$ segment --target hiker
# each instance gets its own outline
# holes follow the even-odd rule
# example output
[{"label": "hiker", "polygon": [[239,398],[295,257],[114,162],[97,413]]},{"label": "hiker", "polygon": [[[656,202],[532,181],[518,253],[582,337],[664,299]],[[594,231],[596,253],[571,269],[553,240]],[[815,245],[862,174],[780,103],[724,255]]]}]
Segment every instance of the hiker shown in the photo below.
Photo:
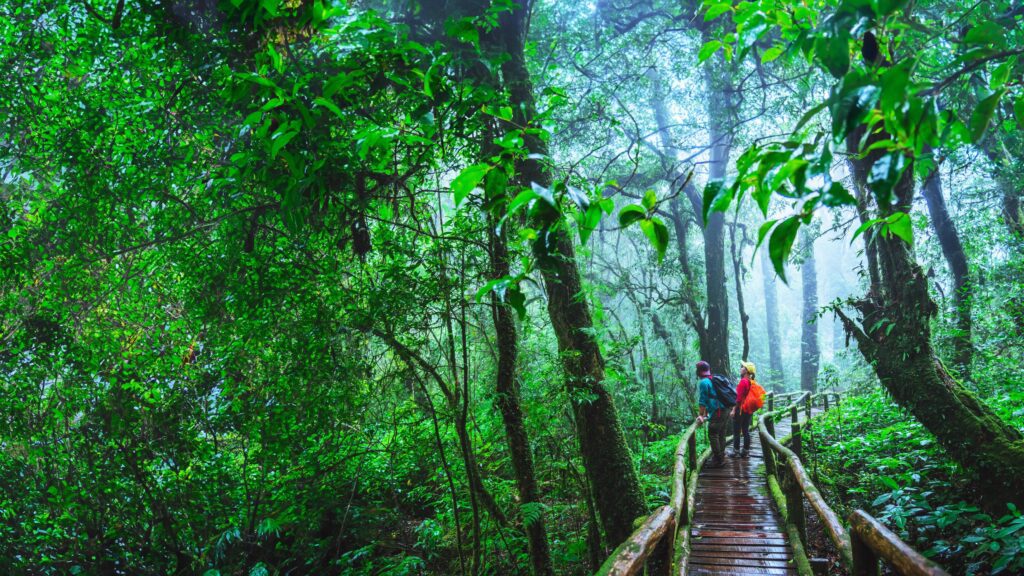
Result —
[{"label": "hiker", "polygon": [[[748,458],[751,443],[750,430],[753,414],[760,406],[753,402],[754,398],[748,398],[752,391],[752,386],[756,384],[756,366],[750,362],[741,362],[740,381],[736,389],[737,401],[731,412],[733,420],[733,449],[729,456],[733,458]],[[739,443],[742,435],[743,447],[741,452]]]},{"label": "hiker", "polygon": [[715,468],[724,466],[725,460],[724,455],[729,418],[728,406],[719,397],[712,382],[712,375],[710,366],[707,362],[702,360],[696,364],[696,370],[699,381],[699,408],[698,425],[708,421],[708,435],[713,455],[713,460],[707,467]]}]

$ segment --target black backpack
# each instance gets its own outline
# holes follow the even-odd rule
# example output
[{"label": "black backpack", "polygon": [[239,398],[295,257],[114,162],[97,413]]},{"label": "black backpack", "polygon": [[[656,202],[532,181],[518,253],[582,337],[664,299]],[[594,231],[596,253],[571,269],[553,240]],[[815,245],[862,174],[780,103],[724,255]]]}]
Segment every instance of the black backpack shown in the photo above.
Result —
[{"label": "black backpack", "polygon": [[727,377],[720,375],[713,375],[710,379],[716,396],[719,402],[728,408],[736,405],[737,399],[737,395],[733,384]]}]

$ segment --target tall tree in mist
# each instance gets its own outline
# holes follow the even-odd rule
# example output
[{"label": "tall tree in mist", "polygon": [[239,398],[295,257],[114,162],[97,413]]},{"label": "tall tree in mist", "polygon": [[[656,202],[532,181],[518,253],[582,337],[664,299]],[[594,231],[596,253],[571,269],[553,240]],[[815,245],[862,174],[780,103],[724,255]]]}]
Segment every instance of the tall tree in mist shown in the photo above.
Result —
[{"label": "tall tree in mist", "polygon": [[818,308],[818,281],[814,245],[814,236],[806,230],[802,236],[802,242],[801,251],[803,260],[801,264],[802,290],[803,295],[802,302],[801,365],[801,390],[816,392],[820,358],[819,334],[817,318]]},{"label": "tall tree in mist", "polygon": [[767,332],[767,343],[769,354],[769,370],[768,374],[774,390],[778,383],[784,383],[785,377],[782,360],[778,307],[777,287],[775,273],[766,250],[762,249],[760,257],[762,270]]},{"label": "tall tree in mist", "polygon": [[925,179],[921,190],[926,202],[931,222],[953,278],[953,295],[956,319],[956,333],[953,338],[954,346],[954,365],[965,375],[969,371],[973,347],[971,339],[972,325],[972,286],[967,258],[956,226],[949,214],[944,197],[940,171],[937,166]]}]

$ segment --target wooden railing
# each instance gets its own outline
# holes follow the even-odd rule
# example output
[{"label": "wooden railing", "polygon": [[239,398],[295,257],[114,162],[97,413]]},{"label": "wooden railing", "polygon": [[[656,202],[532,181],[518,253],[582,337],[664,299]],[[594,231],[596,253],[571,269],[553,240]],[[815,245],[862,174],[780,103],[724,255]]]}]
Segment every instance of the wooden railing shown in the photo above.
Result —
[{"label": "wooden railing", "polygon": [[[813,395],[806,392],[799,395],[786,409],[771,411],[758,419],[758,432],[761,439],[769,490],[783,516],[800,573],[810,573],[810,568],[804,548],[807,542],[804,500],[809,503],[839,554],[841,562],[856,576],[877,576],[879,559],[885,560],[897,573],[909,576],[927,575],[932,576],[949,575],[938,566],[924,558],[876,520],[861,510],[855,511],[849,518],[850,530],[846,529],[837,515],[827,503],[808,475],[801,461],[803,429],[810,424],[810,416],[816,401],[826,410],[840,401],[839,395],[832,393]],[[775,438],[775,420],[786,411],[790,413],[791,429],[788,447]],[[803,408],[809,418],[802,424],[798,418],[798,408]]]},{"label": "wooden railing", "polygon": [[[769,490],[783,516],[799,573],[810,574],[811,570],[805,550],[806,524],[803,501],[808,501],[838,552],[842,563],[856,576],[878,576],[878,560],[884,560],[899,574],[910,576],[949,576],[942,569],[916,552],[872,517],[859,509],[849,517],[849,532],[814,485],[801,463],[803,428],[807,426],[816,402],[825,410],[839,404],[841,397],[836,393],[791,392],[780,394],[770,393],[766,400],[767,412],[759,417],[757,426],[761,441]],[[696,432],[699,427],[695,421],[682,433],[675,455],[672,488],[669,504],[656,509],[632,535],[615,550],[597,572],[598,576],[634,576],[643,573],[646,566],[648,574],[685,574],[689,558],[690,534],[699,470],[710,454],[710,448],[698,456]],[[775,437],[775,421],[788,414],[791,421],[791,433],[788,438],[789,447]],[[799,410],[805,411],[806,422],[800,423]],[[776,410],[776,401],[787,402]]]}]

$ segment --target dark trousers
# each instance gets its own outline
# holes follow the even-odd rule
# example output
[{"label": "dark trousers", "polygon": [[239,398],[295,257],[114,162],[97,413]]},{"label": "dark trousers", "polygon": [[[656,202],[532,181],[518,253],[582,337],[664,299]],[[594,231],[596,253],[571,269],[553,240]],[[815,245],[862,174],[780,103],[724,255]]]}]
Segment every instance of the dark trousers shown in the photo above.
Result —
[{"label": "dark trousers", "polygon": [[743,450],[749,451],[751,443],[750,429],[752,422],[752,414],[744,414],[740,412],[733,418],[733,449],[738,452],[740,445],[740,437],[742,433],[743,445]]},{"label": "dark trousers", "polygon": [[718,410],[712,414],[708,424],[708,433],[709,441],[714,457],[714,461],[722,461],[724,456],[729,419],[729,413],[725,410]]}]

